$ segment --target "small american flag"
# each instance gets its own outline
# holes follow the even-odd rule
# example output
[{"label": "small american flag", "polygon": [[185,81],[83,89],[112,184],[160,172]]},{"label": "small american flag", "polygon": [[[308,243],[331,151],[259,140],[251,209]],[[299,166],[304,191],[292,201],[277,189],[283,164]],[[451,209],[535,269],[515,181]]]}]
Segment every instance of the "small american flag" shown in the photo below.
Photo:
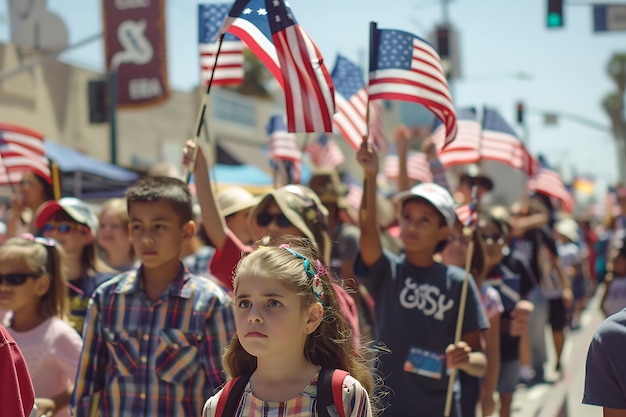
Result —
[{"label": "small american flag", "polygon": [[[334,116],[334,122],[341,134],[353,149],[357,150],[360,146],[362,139],[369,132],[366,125],[368,97],[365,84],[361,70],[358,66],[339,54],[331,74],[336,91],[335,97],[337,112]],[[387,142],[382,127],[382,119],[380,103],[374,101],[369,103],[370,108],[369,135],[374,146],[381,152],[387,152]]]},{"label": "small american flag", "polygon": [[538,156],[539,168],[536,174],[528,181],[528,189],[537,193],[542,194],[559,201],[565,211],[572,212],[574,205],[573,197],[564,185],[560,176],[557,172],[550,168],[545,159],[541,156]]},{"label": "small american flag", "polygon": [[379,99],[403,100],[420,103],[434,113],[444,124],[446,128],[446,135],[444,143],[444,148],[455,139],[457,131],[455,110],[438,53],[428,42],[410,33],[397,30],[380,30],[376,28],[376,24],[372,23],[372,27],[370,51],[370,67],[369,94],[370,100]]},{"label": "small american flag", "polygon": [[326,134],[321,134],[316,141],[306,146],[306,151],[311,157],[311,158],[317,167],[325,167],[334,168],[345,161],[345,158],[341,150],[334,140]]},{"label": "small american flag", "polygon": [[334,96],[334,89],[330,75],[323,62],[323,58],[318,48],[302,27],[298,25],[293,13],[283,0],[236,0],[222,28],[222,33],[227,30],[241,38],[259,58],[266,63],[275,76],[280,72],[280,82],[285,92],[287,120],[287,128],[289,132],[332,132],[332,117],[335,111]]},{"label": "small american flag", "polygon": [[[269,156],[273,166],[282,165],[286,167],[288,172],[289,183],[299,183],[300,177],[300,167],[302,155],[301,151],[298,146],[295,134],[287,132],[287,128],[284,115],[275,115],[270,118],[267,128],[267,132],[269,139]],[[285,163],[280,162],[285,161]]]},{"label": "small american flag", "polygon": [[[429,164],[424,153],[420,152],[411,152],[407,157],[407,174],[410,179],[422,182],[432,182],[433,178]],[[385,157],[383,172],[388,179],[397,179],[399,176],[399,156],[395,155],[389,155]]]},{"label": "small american flag", "polygon": [[214,70],[213,85],[233,85],[242,84],[244,73],[243,67],[244,61],[243,49],[244,43],[231,33],[226,33],[220,51],[216,66],[215,61],[218,45],[216,38],[219,34],[220,26],[224,20],[230,8],[230,4],[198,4],[198,11],[199,24],[198,28],[201,71],[201,80],[205,86],[211,78],[211,74]]},{"label": "small american flag", "polygon": [[21,180],[23,172],[30,171],[45,179],[47,182],[52,183],[51,174],[48,160],[45,155],[44,142],[44,136],[38,132],[18,126],[2,123],[0,123],[0,184],[11,184],[19,182]]},{"label": "small american flag", "polygon": [[481,127],[480,123],[477,119],[475,108],[467,108],[465,109],[460,109],[457,114],[457,134],[455,140],[443,149],[445,141],[445,127],[437,118],[432,136],[433,141],[437,147],[439,159],[443,166],[447,168],[457,165],[477,163],[480,159],[479,149],[481,140]]}]

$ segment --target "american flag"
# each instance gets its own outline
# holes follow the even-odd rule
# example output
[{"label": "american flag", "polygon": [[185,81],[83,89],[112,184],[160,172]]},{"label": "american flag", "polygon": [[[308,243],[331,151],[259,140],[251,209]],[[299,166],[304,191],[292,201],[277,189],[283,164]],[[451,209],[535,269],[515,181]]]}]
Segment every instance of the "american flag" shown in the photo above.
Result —
[{"label": "american flag", "polygon": [[340,148],[330,136],[326,134],[322,134],[312,143],[307,145],[305,150],[311,157],[311,158],[317,167],[325,167],[334,168],[338,165],[344,162],[345,158]]},{"label": "american flag", "polygon": [[42,134],[38,132],[18,126],[2,123],[0,123],[0,184],[11,184],[19,182],[21,180],[23,172],[30,171],[35,173],[50,183],[52,183],[51,174],[48,160],[45,155],[44,144],[44,138]]},{"label": "american flag", "polygon": [[[357,150],[360,146],[362,139],[368,132],[366,124],[368,98],[365,84],[361,70],[358,66],[339,54],[331,74],[336,93],[335,97],[337,112],[334,116],[334,122],[341,134],[353,149]],[[382,119],[380,103],[374,101],[369,103],[370,108],[369,121],[369,136],[374,146],[381,152],[387,152],[387,142],[382,127]]]},{"label": "american flag", "polygon": [[523,144],[514,131],[497,111],[488,108],[484,108],[483,116],[482,139],[480,151],[481,159],[502,162],[516,169],[528,172],[529,167],[532,167],[528,160],[529,155]]},{"label": "american flag", "polygon": [[436,115],[446,125],[446,135],[444,143],[444,147],[454,140],[457,132],[456,115],[454,107],[439,55],[433,47],[426,41],[410,33],[397,30],[380,30],[376,28],[376,24],[372,23],[372,27],[370,51],[370,67],[369,94],[370,100],[377,99],[393,99],[409,101],[420,103]]},{"label": "american flag", "polygon": [[[432,182],[433,178],[429,164],[424,153],[420,152],[411,152],[407,157],[407,174],[410,179],[422,182]],[[383,172],[388,179],[397,179],[399,176],[399,156],[394,154],[395,155],[387,155],[384,161]]]},{"label": "american flag", "polygon": [[231,33],[225,33],[216,66],[215,61],[218,45],[215,38],[219,36],[220,26],[224,20],[230,8],[230,4],[198,4],[198,11],[199,24],[198,29],[198,37],[201,71],[201,80],[205,86],[211,78],[211,74],[214,70],[213,85],[225,85],[242,84],[244,73],[243,67],[244,61],[243,49],[244,43]]},{"label": "american flag", "polygon": [[300,179],[300,168],[302,153],[298,146],[295,134],[288,132],[284,115],[275,115],[270,118],[267,127],[267,132],[269,139],[269,156],[274,168],[278,165],[283,165],[286,167],[289,181],[289,183],[299,183]]},{"label": "american flag", "polygon": [[574,205],[573,197],[566,188],[559,174],[549,167],[546,160],[541,156],[538,157],[539,164],[539,168],[536,174],[529,180],[528,185],[529,190],[555,199],[559,201],[565,211],[572,212]]},{"label": "american flag", "polygon": [[457,165],[477,163],[480,159],[480,155],[479,150],[481,138],[481,127],[480,123],[477,119],[476,110],[472,108],[460,109],[457,114],[457,134],[455,140],[443,149],[445,141],[445,126],[437,119],[432,135],[432,139],[438,150],[438,157],[443,166],[447,168]]},{"label": "american flag", "polygon": [[335,111],[334,96],[334,89],[330,75],[323,62],[323,58],[318,48],[305,31],[298,25],[292,12],[283,0],[236,0],[221,31],[228,30],[247,43],[251,50],[263,60],[273,73],[277,70],[281,75],[281,84],[285,92],[286,100],[287,126],[289,132],[332,132],[332,117]]}]

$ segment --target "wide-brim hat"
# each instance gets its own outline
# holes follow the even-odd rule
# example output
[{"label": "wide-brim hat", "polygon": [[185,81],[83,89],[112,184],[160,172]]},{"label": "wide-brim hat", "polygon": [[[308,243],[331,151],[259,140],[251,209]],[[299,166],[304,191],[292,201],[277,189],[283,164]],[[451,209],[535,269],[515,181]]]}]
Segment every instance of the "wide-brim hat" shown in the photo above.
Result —
[{"label": "wide-brim hat", "polygon": [[232,186],[220,190],[216,195],[217,201],[223,216],[226,217],[246,209],[256,206],[261,198],[255,196],[244,188],[236,186]]},{"label": "wide-brim hat", "polygon": [[317,244],[317,236],[326,231],[327,227],[327,223],[328,211],[321,202],[316,194],[309,188],[305,186],[291,184],[272,191],[265,195],[251,213],[251,219],[255,219],[257,214],[263,211],[272,199],[275,201],[281,211],[290,222],[294,226],[304,234],[313,244]]}]

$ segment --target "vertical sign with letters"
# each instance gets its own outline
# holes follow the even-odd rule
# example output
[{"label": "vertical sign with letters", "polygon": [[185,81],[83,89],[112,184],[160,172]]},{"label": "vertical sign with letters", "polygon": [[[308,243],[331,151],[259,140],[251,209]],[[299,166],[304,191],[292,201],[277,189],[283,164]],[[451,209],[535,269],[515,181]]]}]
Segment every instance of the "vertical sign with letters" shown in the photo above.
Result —
[{"label": "vertical sign with letters", "polygon": [[103,20],[106,64],[109,71],[116,71],[117,87],[117,103],[119,107],[134,107],[144,105],[156,104],[167,98],[169,94],[167,71],[164,0],[102,0],[103,8]]}]

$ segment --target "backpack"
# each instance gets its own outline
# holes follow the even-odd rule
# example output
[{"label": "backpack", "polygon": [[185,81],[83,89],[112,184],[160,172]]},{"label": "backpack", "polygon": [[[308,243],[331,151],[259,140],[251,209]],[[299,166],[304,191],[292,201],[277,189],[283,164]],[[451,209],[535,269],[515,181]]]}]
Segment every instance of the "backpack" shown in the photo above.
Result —
[{"label": "backpack", "polygon": [[[344,379],[349,373],[343,370],[329,370],[322,368],[319,374],[317,387],[318,391],[316,407],[318,416],[323,417],[345,417],[342,398],[343,384]],[[234,416],[244,390],[249,380],[251,375],[247,374],[232,379],[226,382],[221,392],[216,409],[215,417],[232,417]]]}]

